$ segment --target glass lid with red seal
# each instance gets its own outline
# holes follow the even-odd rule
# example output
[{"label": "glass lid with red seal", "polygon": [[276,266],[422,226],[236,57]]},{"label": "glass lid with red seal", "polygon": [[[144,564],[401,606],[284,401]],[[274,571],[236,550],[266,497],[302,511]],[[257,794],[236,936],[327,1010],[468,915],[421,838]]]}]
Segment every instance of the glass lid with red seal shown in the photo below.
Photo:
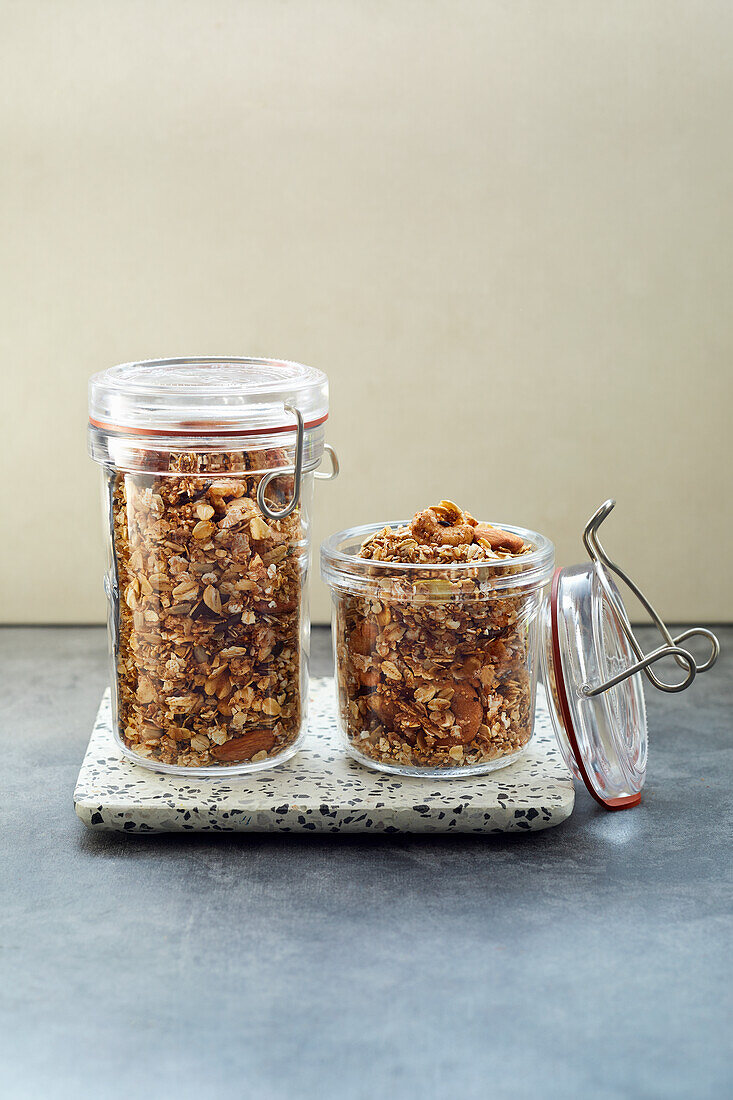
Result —
[{"label": "glass lid with red seal", "polygon": [[[300,501],[302,474],[311,471],[317,480],[333,480],[340,470],[335,450],[324,441],[324,427],[329,411],[328,377],[320,370],[288,360],[217,356],[160,359],[123,363],[96,374],[89,381],[89,451],[94,460],[129,470],[167,471],[170,451],[229,451],[239,446],[263,451],[269,462],[285,456],[287,460],[260,479],[257,490],[257,504],[266,519],[281,520],[293,513]],[[266,492],[272,480],[285,474],[293,474],[293,491],[285,508],[274,509],[267,503]],[[330,459],[330,472],[316,472],[324,454]]]},{"label": "glass lid with red seal", "polygon": [[[599,508],[585,527],[583,540],[591,560],[583,564],[556,570],[552,584],[545,631],[544,666],[548,705],[561,751],[572,774],[584,783],[595,800],[611,811],[638,805],[645,777],[647,758],[647,729],[643,685],[644,676],[659,690],[675,693],[686,689],[698,674],[711,668],[719,655],[719,643],[712,631],[694,626],[673,637],[645,595],[619,566],[610,559],[598,540],[598,529],[616,504],[610,499]],[[635,637],[614,575],[628,586],[646,610],[662,636],[663,644],[646,654]],[[701,664],[681,644],[694,636],[704,638],[711,649],[708,658]],[[682,677],[670,682],[662,679],[652,667],[666,658],[675,661],[682,671]]]}]

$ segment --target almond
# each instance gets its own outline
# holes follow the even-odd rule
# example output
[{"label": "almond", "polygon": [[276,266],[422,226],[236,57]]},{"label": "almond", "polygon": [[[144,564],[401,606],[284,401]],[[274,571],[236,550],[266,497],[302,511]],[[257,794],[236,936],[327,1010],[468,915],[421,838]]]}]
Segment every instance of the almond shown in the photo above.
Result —
[{"label": "almond", "polygon": [[250,760],[254,755],[263,751],[267,752],[272,749],[275,743],[275,737],[271,731],[263,729],[254,729],[241,736],[228,741],[223,744],[212,748],[211,753],[217,760],[230,763]]},{"label": "almond", "polygon": [[373,688],[378,685],[380,678],[379,671],[376,669],[370,669],[359,672],[359,680],[363,687]]},{"label": "almond", "polygon": [[377,640],[379,631],[377,625],[373,622],[364,620],[356,626],[352,632],[349,639],[349,646],[354,652],[362,656],[370,656],[374,650]]},{"label": "almond", "polygon": [[477,543],[481,540],[488,542],[493,551],[502,550],[507,551],[513,554],[521,552],[524,546],[524,542],[520,536],[503,530],[486,523],[478,523],[473,529],[473,538]]},{"label": "almond", "polygon": [[285,601],[279,602],[274,600],[274,606],[271,606],[270,602],[266,600],[256,601],[254,605],[256,610],[261,614],[276,615],[280,615],[292,612],[297,609],[298,603],[296,600]]},{"label": "almond", "polygon": [[458,683],[451,700],[450,706],[461,731],[461,740],[465,745],[474,739],[483,720],[483,708],[477,691],[472,685],[465,683]]}]

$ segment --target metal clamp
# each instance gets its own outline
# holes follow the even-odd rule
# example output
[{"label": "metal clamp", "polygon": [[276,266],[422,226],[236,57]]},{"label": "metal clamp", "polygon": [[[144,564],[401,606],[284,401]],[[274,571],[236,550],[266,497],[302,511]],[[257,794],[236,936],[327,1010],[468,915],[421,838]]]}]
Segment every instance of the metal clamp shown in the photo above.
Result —
[{"label": "metal clamp", "polygon": [[[272,471],[263,476],[258,484],[256,496],[258,506],[265,517],[276,521],[286,518],[293,513],[300,502],[304,444],[304,424],[302,414],[297,407],[285,405],[285,409],[296,417],[297,431],[295,453],[295,465]],[[282,510],[274,510],[265,502],[265,492],[267,487],[274,478],[292,474],[294,479],[293,496]],[[336,453],[330,445],[324,444],[324,453],[328,453],[331,463],[331,472],[316,472],[314,476],[322,480],[333,480],[338,476],[340,467]]]},{"label": "metal clamp", "polygon": [[331,463],[331,470],[328,472],[315,471],[314,476],[316,479],[329,481],[334,480],[339,476],[340,466],[337,455],[333,447],[326,443],[324,446],[324,453],[329,455]]},{"label": "metal clamp", "polygon": [[[596,573],[607,597],[616,611],[624,633],[637,658],[637,662],[623,672],[595,687],[585,686],[582,693],[593,698],[638,672],[643,672],[651,683],[660,690],[672,693],[684,690],[691,684],[697,673],[706,671],[714,665],[718,657],[720,648],[718,639],[711,631],[700,627],[689,628],[674,638],[648,599],[626,573],[608,557],[598,538],[598,528],[614,508],[616,500],[607,500],[594,514],[587,523],[583,535],[583,542],[596,567]],[[644,652],[633,632],[625,609],[613,590],[606,574],[606,568],[616,574],[631,590],[647,611],[663,638],[665,643],[648,654]],[[679,666],[686,670],[685,678],[676,684],[662,681],[652,670],[651,665],[666,657],[673,657]],[[698,664],[688,650],[681,648],[680,643],[694,636],[704,637],[709,641],[711,648],[710,656],[704,663]]]}]

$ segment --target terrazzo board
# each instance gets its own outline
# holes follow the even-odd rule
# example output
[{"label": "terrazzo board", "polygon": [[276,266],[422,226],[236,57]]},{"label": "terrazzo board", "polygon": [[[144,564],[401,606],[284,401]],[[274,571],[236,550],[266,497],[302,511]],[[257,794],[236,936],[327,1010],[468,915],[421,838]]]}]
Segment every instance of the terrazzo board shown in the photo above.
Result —
[{"label": "terrazzo board", "polygon": [[89,828],[137,833],[195,831],[227,832],[492,833],[536,831],[558,825],[573,812],[575,786],[557,747],[541,687],[538,692],[534,741],[523,759],[487,776],[440,780],[399,777],[369,769],[349,758],[339,745],[333,679],[324,678],[311,680],[308,734],[303,747],[293,758],[269,772],[218,778],[182,777],[150,771],[125,759],[112,736],[109,688],[103,697],[74,793],[75,811]]}]

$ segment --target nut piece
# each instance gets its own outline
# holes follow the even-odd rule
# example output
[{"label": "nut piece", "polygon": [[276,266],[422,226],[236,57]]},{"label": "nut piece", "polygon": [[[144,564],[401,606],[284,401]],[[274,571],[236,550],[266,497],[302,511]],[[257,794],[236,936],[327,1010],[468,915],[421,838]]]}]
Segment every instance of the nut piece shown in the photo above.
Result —
[{"label": "nut piece", "polygon": [[492,550],[503,550],[513,554],[521,553],[524,547],[524,543],[521,537],[513,533],[508,532],[485,523],[477,523],[473,530],[473,537],[476,542],[483,540],[489,544]]},{"label": "nut piece", "polygon": [[221,600],[218,590],[211,585],[209,585],[204,589],[203,598],[204,602],[208,608],[217,614],[221,614],[222,606]]},{"label": "nut piece", "polygon": [[463,514],[450,502],[441,502],[441,505],[426,510],[416,515],[410,525],[410,530],[416,541],[434,545],[457,546],[470,544],[473,538],[473,528],[468,524],[463,522]]},{"label": "nut piece", "polygon": [[376,622],[363,619],[350,634],[350,647],[353,652],[365,657],[370,656],[376,645],[379,632]]},{"label": "nut piece", "polygon": [[257,541],[262,541],[272,537],[273,533],[270,527],[263,519],[256,515],[251,518],[250,523],[250,532],[253,539]]},{"label": "nut piece", "polygon": [[254,755],[263,751],[268,752],[273,748],[275,741],[274,735],[271,731],[263,729],[255,729],[244,735],[233,739],[221,745],[215,746],[211,751],[216,760],[227,762],[238,762],[250,760]]},{"label": "nut piece", "polygon": [[449,705],[461,730],[461,739],[465,744],[469,743],[474,739],[483,720],[483,709],[478,692],[472,685],[465,683],[457,684]]}]

